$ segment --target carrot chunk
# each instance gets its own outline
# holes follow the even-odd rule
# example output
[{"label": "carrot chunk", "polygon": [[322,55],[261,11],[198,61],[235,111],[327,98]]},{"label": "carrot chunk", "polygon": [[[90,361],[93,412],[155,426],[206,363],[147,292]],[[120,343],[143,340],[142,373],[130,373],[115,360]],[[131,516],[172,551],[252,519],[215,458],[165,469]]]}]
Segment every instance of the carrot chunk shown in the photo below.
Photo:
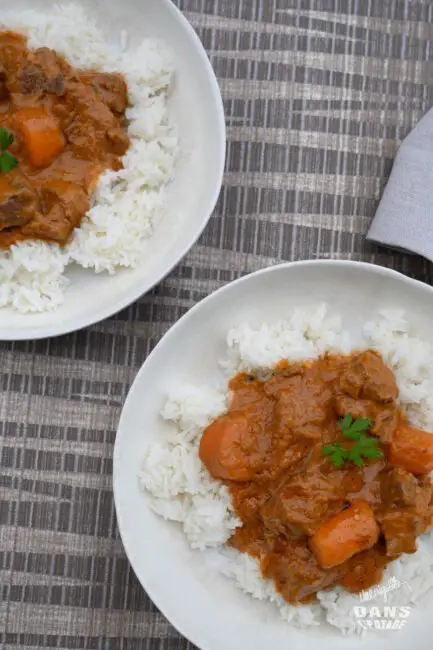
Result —
[{"label": "carrot chunk", "polygon": [[22,108],[14,113],[14,122],[18,131],[20,133],[30,161],[33,166],[37,168],[43,168],[49,166],[52,161],[64,150],[66,143],[57,118],[48,112],[42,107]]},{"label": "carrot chunk", "polygon": [[401,467],[414,474],[427,474],[433,470],[433,434],[417,429],[410,427],[407,423],[402,423],[395,431],[391,442],[389,446],[389,461],[396,466]]},{"label": "carrot chunk", "polygon": [[245,450],[248,445],[248,421],[240,415],[224,415],[211,424],[204,432],[200,444],[199,456],[205,466],[213,477],[217,478],[242,481],[248,480],[253,475],[248,462],[248,455]]},{"label": "carrot chunk", "polygon": [[379,534],[379,528],[370,505],[366,501],[357,500],[349,507],[326,521],[309,540],[310,548],[315,556],[317,561],[322,568],[327,569],[343,563],[354,555],[370,548],[377,542]]}]

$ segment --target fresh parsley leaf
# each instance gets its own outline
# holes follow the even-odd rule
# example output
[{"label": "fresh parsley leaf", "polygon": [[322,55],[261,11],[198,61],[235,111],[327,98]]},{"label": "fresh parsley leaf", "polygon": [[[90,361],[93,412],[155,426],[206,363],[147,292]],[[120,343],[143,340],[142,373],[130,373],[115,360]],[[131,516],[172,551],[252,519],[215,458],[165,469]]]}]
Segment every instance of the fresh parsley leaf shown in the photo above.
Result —
[{"label": "fresh parsley leaf", "polygon": [[18,162],[16,158],[14,158],[9,152],[5,152],[0,155],[0,171],[4,174],[8,173],[18,166]]},{"label": "fresh parsley leaf", "polygon": [[340,426],[343,431],[349,428],[352,423],[353,419],[351,415],[348,412],[341,421],[340,424]]},{"label": "fresh parsley leaf", "polygon": [[362,446],[368,447],[369,446],[374,446],[378,444],[378,442],[376,438],[371,437],[364,434],[361,434],[359,439],[358,440],[359,445]]},{"label": "fresh parsley leaf", "polygon": [[356,420],[355,420],[351,426],[350,429],[351,431],[362,432],[368,430],[371,426],[371,420],[367,418],[360,418]]},{"label": "fresh parsley leaf", "polygon": [[356,450],[356,445],[354,445],[350,451],[349,454],[349,460],[350,460],[356,465],[361,468],[363,467],[363,463],[362,459],[361,454],[357,448]]},{"label": "fresh parsley leaf", "polygon": [[330,457],[333,463],[336,468],[339,468],[344,465],[344,464],[348,458],[347,457],[347,452],[344,450],[339,450],[341,451],[334,452],[334,455]]},{"label": "fresh parsley leaf", "polygon": [[337,446],[338,445],[325,445],[322,449],[322,455],[324,455],[324,456],[333,454]]},{"label": "fresh parsley leaf", "polygon": [[350,439],[355,440],[359,439],[360,433],[368,430],[371,426],[371,420],[367,418],[359,418],[354,421],[350,414],[346,414],[342,421],[340,423],[340,427],[344,436]]},{"label": "fresh parsley leaf", "polygon": [[0,127],[0,170],[3,174],[7,174],[13,169],[18,166],[18,162],[16,158],[6,151],[8,147],[12,144],[14,140],[14,136],[6,129]]},{"label": "fresh parsley leaf", "polygon": [[383,457],[383,452],[379,449],[376,447],[373,447],[369,448],[365,448],[360,452],[365,458],[375,460],[380,458]]},{"label": "fresh parsley leaf", "polygon": [[343,436],[346,438],[357,441],[358,439],[359,441],[360,437],[362,434],[359,432],[354,431],[350,430],[345,430],[347,431],[343,431]]},{"label": "fresh parsley leaf", "polygon": [[377,460],[383,456],[383,452],[378,447],[379,440],[365,433],[371,426],[371,420],[367,418],[359,418],[354,420],[350,414],[346,414],[339,424],[342,432],[343,439],[352,440],[353,444],[350,447],[344,446],[338,441],[330,445],[325,445],[322,449],[322,455],[327,456],[337,469],[341,467],[346,461],[350,461],[360,468],[364,466],[363,459]]},{"label": "fresh parsley leaf", "polygon": [[348,451],[337,442],[331,445],[325,445],[322,449],[322,455],[329,456],[330,460],[334,465],[336,467],[341,467],[348,458]]},{"label": "fresh parsley leaf", "polygon": [[7,129],[1,128],[0,129],[0,148],[3,152],[4,151],[13,143],[14,139],[14,138],[13,134],[8,131]]}]

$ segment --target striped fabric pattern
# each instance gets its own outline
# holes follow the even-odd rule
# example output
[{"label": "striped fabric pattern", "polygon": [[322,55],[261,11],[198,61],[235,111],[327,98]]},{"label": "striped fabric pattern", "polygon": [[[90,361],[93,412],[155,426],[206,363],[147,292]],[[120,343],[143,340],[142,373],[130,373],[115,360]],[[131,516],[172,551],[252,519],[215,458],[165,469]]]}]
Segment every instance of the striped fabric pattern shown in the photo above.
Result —
[{"label": "striped fabric pattern", "polygon": [[143,591],[128,565],[116,526],[111,485],[113,445],[120,412],[132,380],[151,349],[174,322],[205,295],[241,275],[286,259],[331,258],[363,260],[391,267],[430,283],[433,267],[420,258],[380,249],[365,242],[365,236],[400,142],[433,103],[433,2],[426,0],[176,0],[203,40],[220,82],[227,116],[228,150],[224,186],[213,218],[196,246],[168,278],[145,297],[115,317],[71,336],[39,342],[0,343],[0,647],[4,650],[36,650],[48,647],[83,650],[171,650],[192,647],[163,617]]}]

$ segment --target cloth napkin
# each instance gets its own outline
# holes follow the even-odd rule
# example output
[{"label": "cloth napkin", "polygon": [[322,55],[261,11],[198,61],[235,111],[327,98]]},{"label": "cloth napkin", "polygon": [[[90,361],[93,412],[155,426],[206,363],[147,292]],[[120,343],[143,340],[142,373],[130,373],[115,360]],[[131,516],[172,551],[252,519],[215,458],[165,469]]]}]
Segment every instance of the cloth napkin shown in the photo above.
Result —
[{"label": "cloth napkin", "polygon": [[433,262],[433,108],[421,120],[404,141],[397,154],[390,178],[367,236],[367,240],[387,246],[419,254]]}]

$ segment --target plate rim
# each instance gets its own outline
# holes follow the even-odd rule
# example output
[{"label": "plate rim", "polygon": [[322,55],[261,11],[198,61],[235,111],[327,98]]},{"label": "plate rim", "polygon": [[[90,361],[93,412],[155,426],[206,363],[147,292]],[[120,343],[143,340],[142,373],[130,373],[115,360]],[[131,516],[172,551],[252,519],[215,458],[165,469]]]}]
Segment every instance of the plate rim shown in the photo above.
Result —
[{"label": "plate rim", "polygon": [[[211,219],[222,188],[227,148],[227,130],[225,120],[225,111],[220,87],[216,75],[203,44],[194,29],[180,9],[169,0],[159,0],[172,14],[180,23],[194,45],[197,53],[205,68],[212,91],[212,95],[218,119],[218,130],[221,134],[219,145],[219,167],[215,175],[215,189],[208,201],[208,214],[203,219],[203,223],[190,236],[180,252],[175,255],[169,265],[163,272],[159,271],[148,285],[144,284],[125,291],[124,295],[116,302],[116,306],[105,306],[97,315],[85,316],[77,316],[70,320],[28,327],[24,326],[19,329],[5,329],[5,333],[0,330],[0,341],[15,341],[38,340],[61,336],[76,332],[96,324],[113,316],[134,303],[163,281],[181,262],[199,239]],[[2,309],[0,307],[0,318]]]},{"label": "plate rim", "polygon": [[216,294],[230,291],[233,285],[239,285],[255,277],[272,273],[276,270],[314,266],[331,266],[340,267],[340,269],[357,267],[383,276],[392,277],[408,285],[421,287],[433,296],[433,287],[425,283],[405,275],[399,271],[368,262],[349,260],[315,259],[280,263],[266,267],[240,277],[224,285],[211,293],[195,305],[171,326],[169,330],[164,334],[139,368],[131,385],[123,405],[116,432],[113,454],[113,476],[112,480],[114,504],[118,529],[125,553],[133,571],[143,589],[165,618],[182,636],[202,650],[216,650],[206,639],[202,639],[200,633],[190,629],[188,622],[184,632],[183,624],[175,614],[174,618],[171,612],[167,615],[160,603],[161,599],[155,587],[148,588],[136,570],[135,561],[130,558],[135,555],[130,551],[131,537],[124,519],[123,511],[120,507],[120,475],[119,466],[122,449],[122,438],[125,437],[123,423],[126,418],[125,413],[132,399],[132,395],[148,361],[158,354],[159,349],[167,339],[175,337],[177,329],[181,323],[185,324],[204,304],[213,300]]}]

